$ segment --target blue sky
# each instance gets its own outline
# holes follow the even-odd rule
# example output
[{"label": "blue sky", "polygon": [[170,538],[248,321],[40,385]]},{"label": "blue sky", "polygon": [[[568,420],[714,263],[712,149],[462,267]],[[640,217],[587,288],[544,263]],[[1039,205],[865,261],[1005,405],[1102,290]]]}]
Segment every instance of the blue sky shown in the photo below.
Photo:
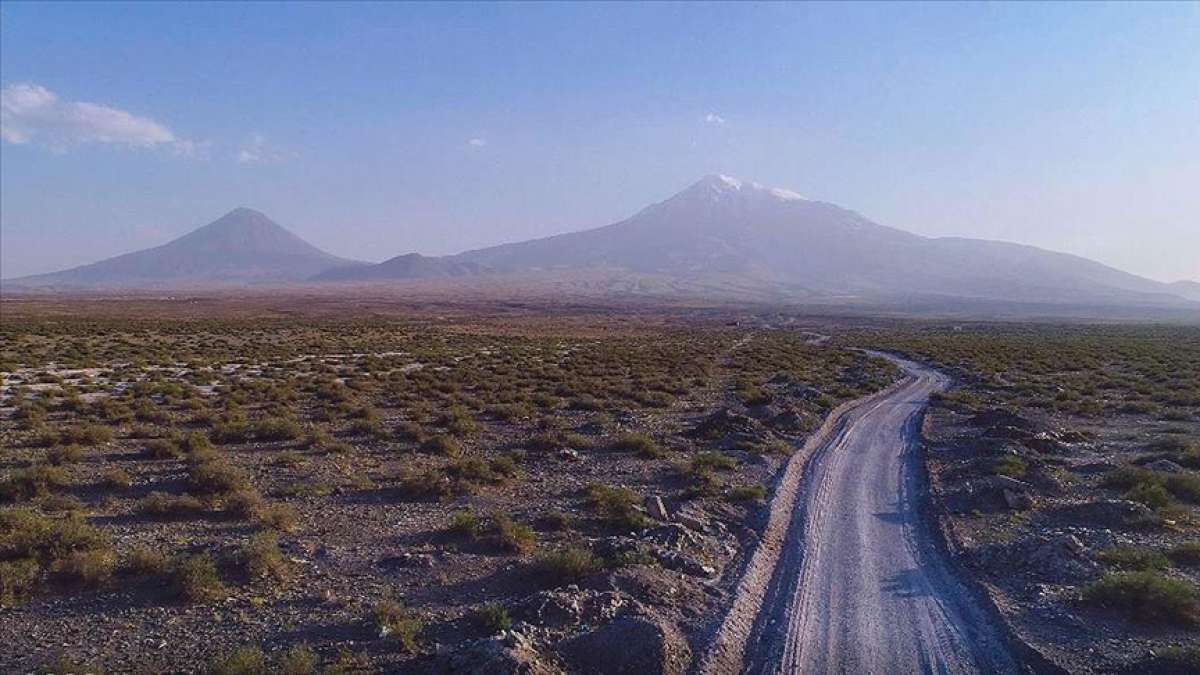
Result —
[{"label": "blue sky", "polygon": [[728,173],[840,204],[885,224],[932,236],[956,235],[1012,240],[1075,253],[1161,280],[1200,278],[1200,3],[1150,4],[466,4],[4,3],[0,7],[0,82],[5,94],[4,131],[0,151],[0,276],[47,271],[165,242],[238,206],[256,207],[318,246],[347,257],[377,260],[413,250],[433,254],[608,224],[684,187],[706,173]]}]

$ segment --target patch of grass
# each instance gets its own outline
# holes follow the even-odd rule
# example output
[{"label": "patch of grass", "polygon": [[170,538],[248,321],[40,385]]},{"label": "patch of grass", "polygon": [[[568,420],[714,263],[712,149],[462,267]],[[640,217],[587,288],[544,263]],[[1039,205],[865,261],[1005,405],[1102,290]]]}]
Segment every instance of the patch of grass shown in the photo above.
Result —
[{"label": "patch of grass", "polygon": [[1187,581],[1150,571],[1108,573],[1083,589],[1083,598],[1087,603],[1126,614],[1129,618],[1143,622],[1194,625],[1200,620],[1200,594],[1194,586]]}]

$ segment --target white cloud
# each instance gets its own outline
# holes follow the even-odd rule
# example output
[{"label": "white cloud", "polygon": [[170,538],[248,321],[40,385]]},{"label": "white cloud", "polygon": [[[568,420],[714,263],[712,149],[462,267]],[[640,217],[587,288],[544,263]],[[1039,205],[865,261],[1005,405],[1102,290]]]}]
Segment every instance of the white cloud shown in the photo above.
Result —
[{"label": "white cloud", "polygon": [[148,118],[138,116],[124,110],[96,103],[63,101],[53,92],[39,85],[19,82],[0,89],[0,139],[10,144],[24,144],[35,143],[45,145],[56,151],[64,151],[74,145],[90,143],[112,144],[143,148],[168,147],[183,155],[193,155],[203,144],[179,138],[167,126]]},{"label": "white cloud", "polygon": [[487,141],[482,138],[476,137],[468,140],[467,144],[472,147],[483,147],[487,145]]},{"label": "white cloud", "polygon": [[704,122],[711,124],[722,125],[726,122],[725,118],[718,114],[714,112],[710,112],[704,116]]},{"label": "white cloud", "polygon": [[247,164],[252,163],[273,162],[296,158],[299,153],[281,151],[271,146],[263,135],[255,133],[234,155],[236,162]]}]

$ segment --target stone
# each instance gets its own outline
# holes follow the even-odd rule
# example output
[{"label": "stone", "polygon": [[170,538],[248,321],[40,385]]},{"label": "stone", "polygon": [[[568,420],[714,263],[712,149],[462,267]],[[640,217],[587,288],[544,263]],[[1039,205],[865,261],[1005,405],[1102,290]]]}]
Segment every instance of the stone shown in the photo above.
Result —
[{"label": "stone", "polygon": [[680,675],[685,671],[690,660],[690,652],[686,643],[672,626],[648,616],[629,615],[619,617],[599,628],[564,641],[558,645],[556,650],[573,673],[616,675]]},{"label": "stone", "polygon": [[670,517],[660,496],[656,495],[647,496],[645,507],[649,515],[659,521],[669,521]]},{"label": "stone", "polygon": [[1144,468],[1154,471],[1169,473],[1179,473],[1185,470],[1183,467],[1175,462],[1167,459],[1159,459],[1146,464]]}]

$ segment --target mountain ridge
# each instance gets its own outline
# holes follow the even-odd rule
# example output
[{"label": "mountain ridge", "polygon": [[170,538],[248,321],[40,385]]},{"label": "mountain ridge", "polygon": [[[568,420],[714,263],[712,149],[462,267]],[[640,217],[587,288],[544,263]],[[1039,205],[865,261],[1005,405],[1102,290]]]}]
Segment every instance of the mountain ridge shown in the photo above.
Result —
[{"label": "mountain ridge", "polygon": [[836,298],[859,301],[951,297],[983,301],[1097,305],[1181,305],[1193,310],[1200,301],[1200,285],[1161,284],[1079,256],[1016,243],[956,237],[926,237],[875,222],[855,211],[791,191],[717,174],[706,176],[665,199],[646,206],[628,218],[600,227],[437,256],[405,253],[374,264],[340,258],[317,249],[257,211],[241,207],[166,244],[55,273],[5,281],[6,286],[89,287],[152,287],[187,284],[402,282],[420,280],[454,283],[473,278],[504,277],[507,288],[523,279],[556,278],[560,284],[577,275],[591,292],[617,296],[692,293],[697,295],[803,299]]}]

